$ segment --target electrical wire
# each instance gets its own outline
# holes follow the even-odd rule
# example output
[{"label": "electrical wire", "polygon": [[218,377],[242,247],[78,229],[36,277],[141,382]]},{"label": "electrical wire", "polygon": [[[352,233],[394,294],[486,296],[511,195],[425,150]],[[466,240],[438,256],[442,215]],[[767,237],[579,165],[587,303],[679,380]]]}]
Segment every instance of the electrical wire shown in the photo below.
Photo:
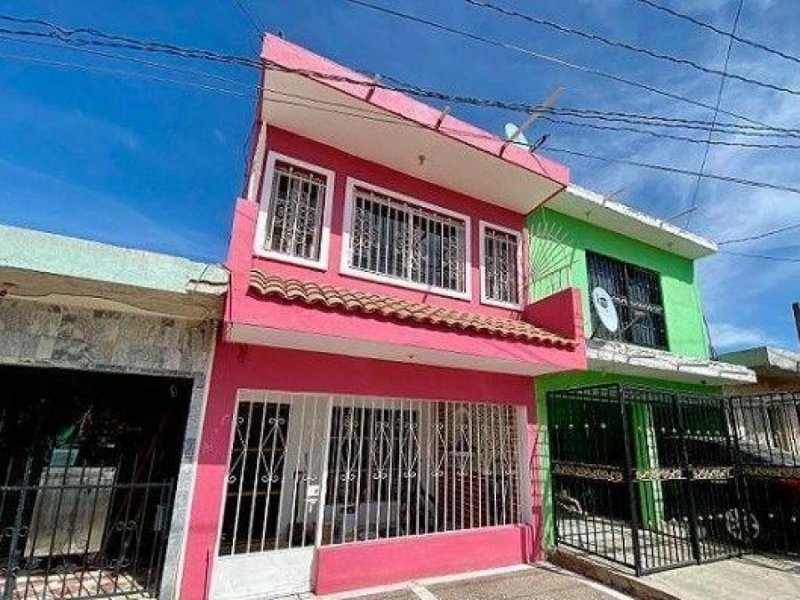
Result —
[{"label": "electrical wire", "polygon": [[767,260],[779,262],[796,263],[800,263],[800,257],[797,258],[793,257],[786,257],[767,255],[744,253],[723,250],[719,250],[719,253],[740,257]]},{"label": "electrical wire", "polygon": [[652,8],[711,31],[715,33],[732,39],[738,42],[764,51],[784,59],[800,64],[800,57],[786,53],[778,49],[753,40],[736,35],[735,32],[729,32],[721,29],[709,23],[700,20],[687,14],[675,10],[666,6],[661,5],[651,0],[634,0]]},{"label": "electrical wire", "polygon": [[[385,76],[379,81],[368,75],[358,77],[342,76],[307,70],[294,70],[266,61],[259,61],[240,56],[221,54],[203,49],[185,48],[166,43],[145,41],[109,34],[93,29],[70,29],[39,19],[25,19],[0,14],[0,19],[17,23],[33,24],[48,27],[50,31],[40,32],[0,29],[0,34],[50,38],[68,47],[89,50],[86,45],[97,45],[167,54],[184,58],[198,59],[253,68],[264,68],[286,72],[292,72],[322,79],[392,90],[418,97],[441,100],[447,102],[528,112],[539,110],[540,106],[527,103],[501,101],[496,99],[454,95],[413,85],[393,77]],[[775,127],[729,111],[719,111],[735,118],[747,121],[753,125],[743,126],[730,123],[725,126],[742,128],[730,132],[745,135],[757,135],[761,132],[773,132],[800,137],[800,130]],[[660,123],[679,123],[684,121],[697,124],[700,129],[704,122],[700,120],[685,120],[675,118],[606,111],[583,111],[597,115],[606,114],[609,119],[620,118],[654,119]],[[714,107],[659,90],[654,91],[713,111]],[[76,35],[86,33],[103,36],[100,40],[78,39]],[[31,43],[47,43],[40,39],[17,39]],[[370,7],[374,5],[354,0],[346,0]],[[388,11],[395,15],[414,18],[395,11]],[[464,33],[450,28],[445,28],[456,33]],[[433,22],[423,21],[434,26],[439,26]],[[579,109],[569,109],[575,114]],[[395,85],[386,84],[391,80]],[[375,7],[387,11],[382,7]]]},{"label": "electrical wire", "polygon": [[[583,157],[606,162],[619,164],[689,176],[702,175],[703,178],[763,189],[769,189],[796,194],[800,194],[800,188],[729,176],[699,172],[666,165],[661,165],[599,155],[559,147],[547,147],[548,151]],[[330,107],[331,103],[301,96],[299,98],[314,102],[322,102],[322,105],[316,105],[301,101],[272,99],[269,101],[280,104],[294,106],[365,120],[409,127],[426,128],[425,126],[405,119],[384,114],[382,118],[359,112],[354,112],[355,108],[344,105],[349,110],[338,110]],[[241,97],[249,97],[249,94],[232,90],[177,80],[151,76],[146,78],[164,82],[195,87],[208,91],[231,94]],[[495,140],[495,136],[443,126],[439,130],[450,131],[461,136]],[[102,72],[125,76],[130,75],[141,77],[145,74],[109,69],[87,67],[85,70]],[[32,59],[36,62],[62,67],[74,67],[74,64],[44,59]],[[284,93],[264,87],[263,91],[279,95]],[[5,56],[5,58],[24,59],[30,59],[30,57]],[[530,148],[531,144],[520,144]]]},{"label": "electrical wire", "polygon": [[258,21],[245,4],[245,0],[232,0],[237,5],[239,9],[245,16],[249,22],[252,26],[259,40],[263,34],[264,28],[260,25]]},{"label": "electrical wire", "polygon": [[736,142],[721,140],[713,140],[693,138],[684,136],[669,134],[662,132],[639,129],[625,126],[601,125],[572,121],[568,119],[555,118],[543,115],[538,117],[540,120],[558,124],[604,131],[618,131],[650,136],[661,139],[668,139],[696,144],[711,145],[757,149],[772,149],[795,150],[800,149],[800,144],[785,144],[763,143]]},{"label": "electrical wire", "polygon": [[719,246],[758,240],[792,230],[800,229],[800,223],[790,225],[781,227],[776,229],[768,230],[764,232],[750,236],[725,240],[718,242]]},{"label": "electrical wire", "polygon": [[548,146],[547,151],[570,155],[606,162],[626,165],[695,177],[701,174],[703,178],[752,187],[781,191],[800,195],[800,188],[795,187],[752,180],[737,177],[706,173],[664,165],[603,156],[575,150]]},{"label": "electrical wire", "polygon": [[[800,188],[741,178],[714,174],[703,173],[675,167],[597,155],[565,148],[549,147],[552,152],[567,154],[612,163],[622,164],[689,176],[696,176],[700,174],[704,178],[746,186],[782,191],[795,194],[800,194]],[[347,107],[348,110],[335,110],[327,106],[316,106],[305,102],[273,99],[272,102],[298,106],[345,116],[406,126],[421,127],[425,126],[398,117],[390,118],[371,116],[362,112],[353,112],[353,107]],[[208,91],[212,91],[241,96],[247,96],[247,94],[228,89],[194,84],[189,82],[160,78],[156,80],[195,87]],[[92,67],[87,69],[126,76],[131,74],[140,78],[144,74]],[[467,131],[454,130],[454,132],[464,136],[481,137],[487,139],[498,139],[488,134],[477,134]],[[36,59],[34,61],[64,67],[73,67],[76,65],[67,63],[42,59]],[[21,58],[30,59],[30,57],[12,57],[17,59]],[[263,89],[269,93],[275,90]],[[298,73],[305,74],[300,69]]]},{"label": "electrical wire", "polygon": [[[727,72],[734,39],[730,38],[726,49],[722,75],[718,88],[715,105],[715,109],[712,119],[712,124],[708,132],[707,143],[705,147],[700,167],[700,173],[704,172],[712,142],[715,124],[719,113],[724,89],[727,79]],[[695,209],[697,206],[697,198],[702,179],[699,174],[694,187],[689,209]],[[739,0],[733,24],[732,31],[735,32],[738,26],[743,5],[743,0]],[[686,227],[690,227],[695,212],[691,211],[687,214]]]},{"label": "electrical wire", "polygon": [[569,35],[577,36],[610,46],[623,49],[657,59],[675,64],[686,66],[706,74],[722,75],[728,78],[776,91],[793,95],[800,95],[800,90],[754,79],[734,73],[729,73],[705,66],[691,60],[669,54],[661,53],[645,47],[637,46],[564,25],[480,0],[463,0],[468,4],[496,12],[503,15],[520,19],[533,24],[547,27]]},{"label": "electrical wire", "polygon": [[[604,71],[581,65],[515,45],[462,30],[420,17],[373,4],[364,0],[343,0],[346,2],[357,5],[446,32],[489,45],[517,52],[561,66],[614,81],[626,85],[640,89],[668,98],[713,111],[714,107],[706,103],[699,101],[643,83]],[[766,126],[770,125],[747,116],[730,111],[719,111],[724,114],[750,123]]]}]

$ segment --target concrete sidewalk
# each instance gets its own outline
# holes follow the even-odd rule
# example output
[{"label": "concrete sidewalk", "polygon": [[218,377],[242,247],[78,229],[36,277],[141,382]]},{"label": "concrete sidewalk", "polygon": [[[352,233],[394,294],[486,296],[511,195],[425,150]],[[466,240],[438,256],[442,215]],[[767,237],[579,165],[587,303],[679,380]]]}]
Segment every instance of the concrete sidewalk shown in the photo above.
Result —
[{"label": "concrete sidewalk", "polygon": [[555,563],[641,600],[800,600],[800,558],[781,556],[751,555],[699,565],[680,568],[636,578],[631,572],[603,559],[577,551],[558,548],[551,557]]},{"label": "concrete sidewalk", "polygon": [[462,575],[421,580],[400,585],[325,596],[300,596],[302,600],[314,598],[320,600],[530,600],[632,600],[631,598],[584,578],[546,563],[533,566],[523,565],[507,568]]},{"label": "concrete sidewalk", "polygon": [[682,568],[640,578],[644,583],[682,600],[797,600],[800,596],[800,560],[781,557],[752,555],[707,564]]}]

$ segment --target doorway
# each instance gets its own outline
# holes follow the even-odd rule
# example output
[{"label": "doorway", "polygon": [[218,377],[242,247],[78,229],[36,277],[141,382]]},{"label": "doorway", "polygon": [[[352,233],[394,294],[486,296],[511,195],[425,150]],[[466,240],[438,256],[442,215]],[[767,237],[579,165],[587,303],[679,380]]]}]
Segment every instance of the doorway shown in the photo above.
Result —
[{"label": "doorway", "polygon": [[0,368],[3,395],[0,404],[0,518],[3,534],[0,544],[0,598],[22,600],[38,598],[155,597],[158,593],[192,384],[185,379],[14,366]]}]

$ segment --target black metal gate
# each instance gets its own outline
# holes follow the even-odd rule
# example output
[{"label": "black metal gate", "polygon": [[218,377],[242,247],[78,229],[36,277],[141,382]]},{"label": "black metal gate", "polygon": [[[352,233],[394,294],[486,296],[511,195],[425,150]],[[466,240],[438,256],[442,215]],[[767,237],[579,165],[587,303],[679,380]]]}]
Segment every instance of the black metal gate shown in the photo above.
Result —
[{"label": "black metal gate", "polygon": [[735,556],[757,549],[797,551],[800,499],[800,473],[797,468],[798,429],[798,395],[785,395],[781,399],[781,433],[753,438],[754,423],[743,424],[746,417],[765,406],[766,397],[732,398],[686,394],[635,386],[607,385],[548,393],[547,403],[556,541],[629,566],[640,574]]},{"label": "black metal gate", "polygon": [[[185,382],[155,378],[57,373],[49,380],[47,371],[39,370],[37,382],[15,370],[1,379],[13,389],[15,383],[27,383],[32,392],[17,388],[18,393],[8,394],[0,408],[0,600],[39,600],[111,597],[154,598],[158,593],[168,533],[183,423],[185,404],[176,400],[189,389]],[[47,395],[34,401],[28,396],[33,393]]]}]

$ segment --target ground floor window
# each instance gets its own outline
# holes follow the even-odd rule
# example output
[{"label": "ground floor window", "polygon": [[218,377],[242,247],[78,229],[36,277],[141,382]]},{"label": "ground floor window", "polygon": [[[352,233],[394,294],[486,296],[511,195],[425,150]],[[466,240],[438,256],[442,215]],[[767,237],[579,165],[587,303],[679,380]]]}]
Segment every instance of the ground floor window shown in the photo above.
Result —
[{"label": "ground floor window", "polygon": [[333,544],[416,535],[516,523],[521,520],[519,452],[516,407],[498,404],[417,401],[389,398],[306,395],[269,392],[242,392],[238,404],[230,454],[220,548],[222,556],[285,548]]}]

